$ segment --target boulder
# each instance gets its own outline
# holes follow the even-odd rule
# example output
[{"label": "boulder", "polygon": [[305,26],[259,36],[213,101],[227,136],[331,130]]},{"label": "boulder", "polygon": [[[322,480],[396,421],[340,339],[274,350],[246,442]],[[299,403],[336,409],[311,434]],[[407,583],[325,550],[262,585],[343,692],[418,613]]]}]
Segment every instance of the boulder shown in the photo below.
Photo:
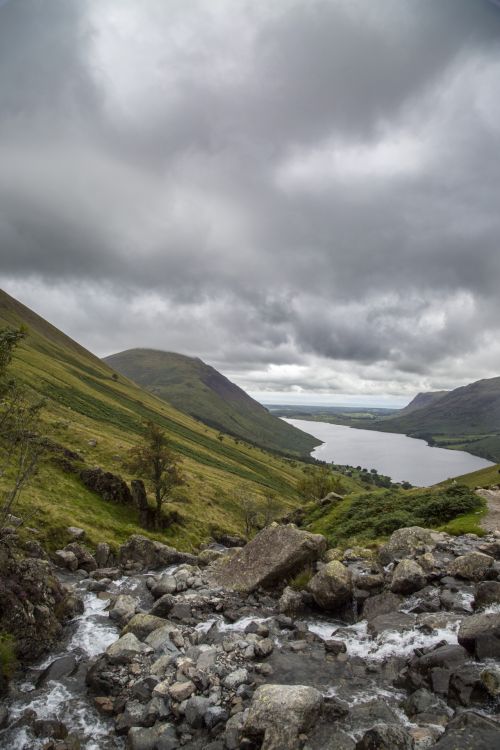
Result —
[{"label": "boulder", "polygon": [[279,612],[283,614],[294,616],[298,614],[303,609],[304,605],[303,598],[301,593],[288,586],[284,590],[282,595],[279,600],[278,605]]},{"label": "boulder", "polygon": [[77,541],[82,541],[85,539],[86,533],[84,529],[77,527],[70,526],[66,530],[68,534],[72,538]]},{"label": "boulder", "polygon": [[83,469],[80,473],[80,479],[87,488],[94,492],[107,501],[116,503],[122,505],[127,505],[132,504],[132,496],[127,484],[120,476],[115,475],[110,472],[106,472],[99,468]]},{"label": "boulder", "polygon": [[230,673],[224,678],[223,683],[226,688],[230,690],[235,690],[241,685],[248,683],[249,679],[248,671],[244,668],[240,668]]},{"label": "boulder", "polygon": [[381,615],[389,614],[398,611],[403,601],[401,597],[391,592],[384,592],[380,594],[372,596],[364,601],[362,614],[364,619],[370,621]]},{"label": "boulder", "polygon": [[127,741],[129,750],[157,750],[161,748],[161,750],[172,750],[178,746],[177,735],[175,728],[172,724],[166,723],[157,723],[150,728],[132,727],[128,734]]},{"label": "boulder", "polygon": [[205,716],[210,706],[210,701],[208,698],[201,696],[191,696],[186,702],[184,714],[187,722],[192,728],[200,728],[204,726],[205,722]]},{"label": "boulder", "polygon": [[64,551],[74,553],[78,561],[78,567],[88,572],[89,573],[97,569],[97,565],[91,553],[86,549],[76,542],[73,542],[65,546]]},{"label": "boulder", "polygon": [[140,641],[131,633],[127,633],[109,646],[106,652],[108,659],[111,664],[125,664],[131,661],[138,655],[152,653],[153,649]]},{"label": "boulder", "polygon": [[387,543],[379,551],[379,556],[383,564],[387,564],[396,560],[400,560],[418,553],[429,551],[425,547],[434,547],[435,545],[433,534],[430,530],[416,526],[396,530],[391,536]]},{"label": "boulder", "polygon": [[426,584],[426,577],[424,572],[419,564],[412,560],[405,558],[399,562],[395,568],[390,588],[393,593],[405,594],[405,595],[413,593],[423,588]]},{"label": "boulder", "polygon": [[151,589],[151,592],[154,598],[157,599],[167,594],[172,594],[176,592],[177,586],[177,582],[174,576],[168,574],[164,574],[155,582]]},{"label": "boulder", "polygon": [[371,619],[368,623],[368,631],[373,636],[377,636],[387,631],[396,631],[401,632],[409,630],[415,627],[416,621],[416,616],[411,614],[396,611],[386,614],[380,615]]},{"label": "boulder", "polygon": [[297,750],[299,746],[299,735],[307,731],[312,727],[320,712],[323,700],[321,693],[312,687],[296,685],[261,685],[254,693],[248,714],[244,725],[243,732],[245,736],[259,740],[263,739],[262,750]]},{"label": "boulder", "polygon": [[449,723],[445,733],[433,747],[433,750],[490,750],[500,747],[500,723],[470,711],[460,714]]},{"label": "boulder", "polygon": [[494,558],[479,552],[470,552],[456,558],[450,565],[447,571],[449,575],[460,578],[473,581],[480,581],[484,579],[488,570],[494,562]]},{"label": "boulder", "polygon": [[323,609],[330,611],[337,611],[351,603],[353,593],[351,572],[340,561],[333,561],[324,565],[321,569],[310,581],[308,585],[308,589],[312,595],[317,605]]},{"label": "boulder", "polygon": [[356,745],[356,750],[413,750],[414,744],[412,737],[405,728],[390,724],[378,724],[366,732],[362,738]]},{"label": "boulder", "polygon": [[177,602],[176,598],[170,594],[164,594],[158,599],[150,610],[150,614],[154,615],[158,617],[167,617]]},{"label": "boulder", "polygon": [[37,687],[42,687],[51,680],[59,681],[63,677],[73,674],[77,668],[77,660],[73,654],[67,654],[52,661],[50,665],[44,669],[38,678],[36,683]]},{"label": "boulder", "polygon": [[167,624],[167,620],[150,614],[139,613],[132,616],[123,630],[122,635],[131,632],[140,640],[144,640],[154,631]]},{"label": "boulder", "polygon": [[[46,560],[23,556],[23,551],[10,539],[0,540],[0,632],[12,634],[15,639],[17,659],[22,663],[36,659],[48,650],[59,639],[62,629],[61,620],[67,616],[67,610],[64,605],[68,592],[53,574],[52,566]],[[0,689],[4,681],[2,670],[0,670]]]},{"label": "boulder", "polygon": [[178,649],[170,636],[178,632],[177,627],[168,621],[164,621],[165,623],[163,626],[152,631],[145,640],[145,643],[152,648],[156,652],[164,654],[173,654],[178,653]]},{"label": "boulder", "polygon": [[326,547],[325,537],[300,530],[292,525],[274,525],[265,528],[251,541],[219,568],[216,574],[217,580],[224,587],[243,592],[250,592],[258,588],[268,588],[289,578],[322,555]]},{"label": "boulder", "polygon": [[73,552],[65,550],[56,550],[54,554],[54,560],[55,564],[61,567],[73,572],[78,569],[78,560],[76,556]]},{"label": "boulder", "polygon": [[477,586],[473,605],[475,609],[480,609],[495,604],[500,603],[500,581],[483,581]]},{"label": "boulder", "polygon": [[500,668],[492,666],[488,668],[483,670],[480,675],[482,683],[490,695],[496,698],[500,697]]},{"label": "boulder", "polygon": [[147,538],[141,535],[132,535],[126,543],[120,546],[118,553],[118,559],[121,566],[125,568],[131,568],[137,570],[141,570],[156,569],[172,565],[185,563],[196,564],[198,559],[193,555],[186,553],[180,552],[174,548],[153,540]]},{"label": "boulder", "polygon": [[500,614],[477,614],[463,620],[458,633],[458,642],[479,659],[500,657]]},{"label": "boulder", "polygon": [[98,568],[106,568],[110,564],[110,560],[112,556],[110,545],[105,542],[101,542],[97,544],[95,554],[95,560]]},{"label": "boulder", "polygon": [[125,594],[117,596],[109,610],[109,618],[118,623],[120,627],[124,627],[133,616],[134,616],[137,604],[136,598]]},{"label": "boulder", "polygon": [[173,700],[177,702],[181,702],[187,699],[195,692],[196,692],[196,688],[193,682],[189,680],[185,681],[179,681],[174,683],[170,686],[168,691],[170,696]]}]

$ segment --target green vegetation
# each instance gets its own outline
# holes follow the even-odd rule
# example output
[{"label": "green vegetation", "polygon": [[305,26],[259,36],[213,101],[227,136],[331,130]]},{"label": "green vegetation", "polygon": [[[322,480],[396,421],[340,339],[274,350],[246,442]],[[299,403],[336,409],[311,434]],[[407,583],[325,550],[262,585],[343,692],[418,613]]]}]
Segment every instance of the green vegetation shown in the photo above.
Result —
[{"label": "green vegetation", "polygon": [[172,405],[181,412],[191,415],[205,424],[219,431],[218,440],[224,442],[224,433],[275,452],[307,458],[312,450],[320,441],[291,426],[269,413],[267,409],[216,370],[199,359],[175,353],[146,349],[133,349],[104,358],[107,364],[144,388]]},{"label": "green vegetation", "polygon": [[15,671],[17,664],[15,649],[15,640],[11,634],[0,632],[0,684],[3,679],[10,679]]},{"label": "green vegetation", "polygon": [[415,525],[434,528],[444,528],[451,533],[458,533],[453,529],[459,529],[459,520],[469,531],[473,529],[476,534],[479,529],[478,522],[484,510],[485,502],[465,485],[452,485],[442,488],[430,488],[406,491],[397,488],[354,494],[328,509],[318,508],[310,509],[305,518],[303,524],[308,530],[325,535],[332,546],[349,543],[349,545],[376,540],[389,535],[398,528]]},{"label": "green vegetation", "polygon": [[312,566],[308,566],[293,577],[288,583],[291,588],[297,591],[301,591],[305,589],[310,581],[314,574]]},{"label": "green vegetation", "polygon": [[[140,388],[123,376],[113,377],[114,373],[106,364],[7,294],[0,292],[0,328],[27,326],[29,333],[19,344],[12,362],[12,373],[34,401],[45,399],[40,432],[56,444],[77,452],[87,467],[101,466],[104,470],[120,474],[128,481],[135,477],[122,467],[129,451],[141,439],[144,421],[152,421],[166,432],[171,449],[182,456],[185,485],[182,493],[175,493],[167,508],[177,514],[177,522],[156,537],[185,549],[193,548],[215,531],[241,533],[244,525],[244,511],[239,505],[234,491],[243,481],[261,501],[271,492],[278,495],[284,512],[297,506],[300,500],[295,486],[301,474],[302,463],[271,454],[244,441],[226,435],[223,441],[218,440],[218,431],[208,427]],[[16,512],[40,533],[36,538],[54,548],[68,541],[65,529],[73,524],[85,528],[91,544],[106,540],[115,545],[122,542],[132,533],[146,533],[138,525],[138,515],[135,509],[109,503],[84,487],[76,475],[65,470],[64,460],[56,453],[48,453],[42,460],[37,472],[23,493]],[[12,479],[7,471],[0,479],[0,493],[4,492]]]},{"label": "green vegetation", "polygon": [[178,456],[170,450],[165,431],[152,422],[147,422],[145,426],[143,443],[132,448],[129,453],[128,464],[129,471],[146,480],[150,486],[154,495],[155,507],[155,528],[158,530],[162,528],[162,505],[171,499],[174,489],[185,483],[181,474]]},{"label": "green vegetation", "polygon": [[500,484],[500,463],[474,472],[444,481],[439,485],[445,487],[457,483],[473,489],[477,487],[487,488],[491,486]]}]

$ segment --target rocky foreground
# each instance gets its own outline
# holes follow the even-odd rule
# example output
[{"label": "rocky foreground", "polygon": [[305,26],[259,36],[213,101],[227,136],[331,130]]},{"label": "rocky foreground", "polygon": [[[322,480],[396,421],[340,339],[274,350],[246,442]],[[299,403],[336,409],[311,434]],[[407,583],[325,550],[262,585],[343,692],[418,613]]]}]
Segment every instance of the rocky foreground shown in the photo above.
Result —
[{"label": "rocky foreground", "polygon": [[15,684],[8,709],[0,716],[0,746],[54,750],[128,747],[132,750],[258,750],[407,750],[419,748],[489,750],[500,746],[500,535],[452,537],[416,527],[398,530],[377,553],[365,549],[327,550],[325,539],[290,526],[273,526],[265,529],[243,548],[210,547],[194,557],[136,535],[121,547],[115,560],[106,544],[92,556],[78,540],[55,555],[67,580],[76,581],[86,600],[100,602],[106,607],[111,636],[105,650],[89,662],[76,651],[48,662],[36,677],[36,685],[50,685],[53,692],[75,680],[101,727],[97,742],[37,702],[20,702],[20,690]]}]

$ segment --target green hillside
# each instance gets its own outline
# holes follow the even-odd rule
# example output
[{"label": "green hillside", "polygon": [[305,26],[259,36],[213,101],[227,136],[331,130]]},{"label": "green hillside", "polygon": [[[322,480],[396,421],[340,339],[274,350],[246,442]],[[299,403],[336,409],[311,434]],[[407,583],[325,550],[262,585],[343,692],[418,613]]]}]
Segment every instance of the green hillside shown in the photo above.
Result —
[{"label": "green hillside", "polygon": [[[243,484],[258,499],[272,492],[277,495],[282,510],[293,508],[300,502],[295,487],[301,472],[301,464],[275,456],[230,436],[223,436],[149,393],[122,376],[117,377],[110,367],[30,310],[0,290],[0,327],[27,325],[30,332],[16,352],[12,368],[13,374],[34,392],[46,398],[43,431],[52,441],[79,453],[87,467],[97,466],[130,479],[122,465],[129,448],[140,441],[143,420],[153,420],[166,430],[173,449],[183,457],[182,467],[187,481],[169,507],[177,519],[162,537],[188,549],[207,537],[215,530],[242,532],[244,512],[238,499],[238,490]],[[91,542],[106,541],[117,543],[138,530],[136,509],[113,505],[86,489],[75,474],[66,471],[48,455],[22,498],[20,512],[29,518],[29,526],[34,528],[39,536],[54,545],[59,544],[66,526],[75,525],[85,528]],[[0,479],[0,492],[5,488],[8,476]]]},{"label": "green hillside", "polygon": [[447,391],[435,391],[433,392],[423,392],[416,395],[409,404],[398,412],[398,416],[406,415],[435,403],[441,398],[449,392]]},{"label": "green hillside", "polygon": [[414,437],[422,437],[439,446],[465,450],[493,461],[500,461],[500,377],[484,379],[446,393],[426,406],[405,414],[395,415],[371,424],[370,428],[394,432],[401,432]]},{"label": "green hillside", "polygon": [[141,386],[181,411],[192,416],[217,430],[265,448],[282,453],[306,457],[321,442],[270,414],[268,410],[216,370],[199,359],[179,354],[149,349],[132,349],[105,358],[106,363]]}]

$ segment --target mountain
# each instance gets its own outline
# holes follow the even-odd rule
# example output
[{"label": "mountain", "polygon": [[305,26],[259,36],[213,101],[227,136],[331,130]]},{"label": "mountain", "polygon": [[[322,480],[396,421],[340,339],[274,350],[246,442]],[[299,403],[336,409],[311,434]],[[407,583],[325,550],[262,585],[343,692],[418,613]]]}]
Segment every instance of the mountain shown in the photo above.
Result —
[{"label": "mountain", "polygon": [[[37,396],[42,396],[47,401],[43,413],[43,432],[53,443],[78,453],[87,467],[97,466],[131,480],[124,466],[127,450],[141,441],[143,420],[152,420],[165,429],[172,447],[181,457],[186,484],[168,507],[175,521],[160,538],[166,539],[185,549],[195,546],[217,530],[238,533],[244,528],[244,510],[238,497],[238,489],[243,483],[260,503],[268,492],[276,493],[284,510],[295,507],[300,501],[295,488],[302,471],[301,463],[284,459],[227,436],[220,440],[218,431],[204,425],[122,376],[118,376],[109,366],[34,312],[0,290],[0,327],[27,325],[28,334],[16,351],[12,367],[13,374]],[[132,533],[141,532],[135,509],[108,502],[86,488],[76,474],[64,470],[63,461],[57,462],[48,457],[23,495],[20,510],[30,512],[30,527],[36,528],[40,538],[54,547],[61,543],[67,526],[80,526],[86,530],[89,543],[105,541],[118,545]],[[6,485],[6,477],[0,477],[0,496]]]},{"label": "mountain", "polygon": [[410,411],[403,410],[398,414],[371,423],[370,428],[394,432],[402,432],[413,437],[422,437],[442,447],[459,448],[494,461],[500,461],[500,376],[489,379],[484,379],[451,391],[432,399],[427,405]]},{"label": "mountain", "polygon": [[415,411],[426,407],[434,403],[444,395],[448,393],[448,391],[436,391],[432,392],[424,392],[418,393],[406,407],[398,411],[397,417],[409,414]]},{"label": "mountain", "polygon": [[201,360],[180,354],[149,349],[131,349],[105,358],[105,362],[119,372],[184,413],[192,416],[214,429],[256,445],[278,452],[306,457],[320,441],[282,421],[218,371]]}]

